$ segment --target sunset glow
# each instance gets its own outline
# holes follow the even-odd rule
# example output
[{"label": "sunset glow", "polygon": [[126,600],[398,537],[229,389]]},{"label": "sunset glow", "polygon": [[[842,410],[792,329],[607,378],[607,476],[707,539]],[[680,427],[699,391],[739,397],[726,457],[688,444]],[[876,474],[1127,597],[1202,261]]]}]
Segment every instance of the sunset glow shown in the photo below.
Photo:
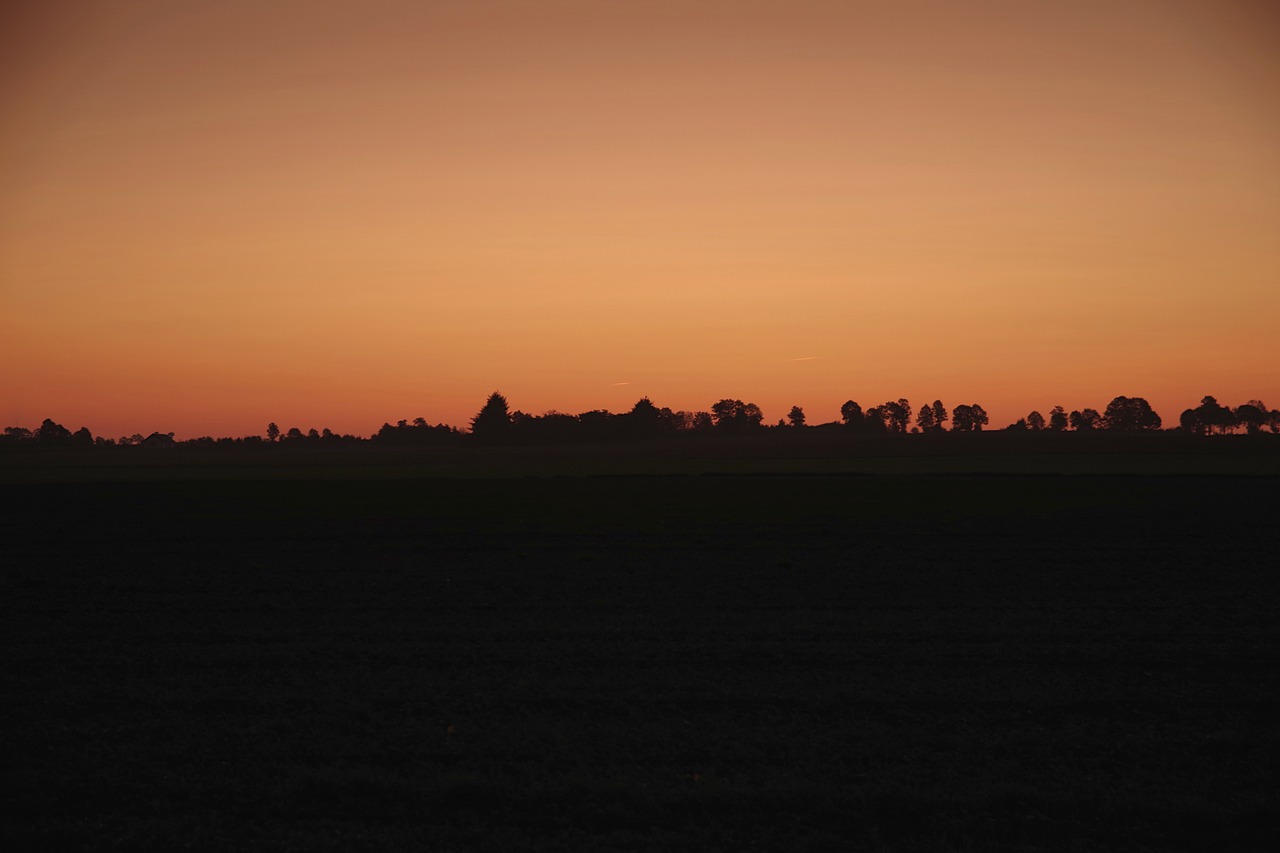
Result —
[{"label": "sunset glow", "polygon": [[1254,397],[1280,406],[1280,50],[1280,5],[1268,1],[1110,0],[1103,2],[417,2],[96,1],[4,4],[0,26],[0,421],[32,427],[46,417],[108,436],[174,430],[179,436],[260,434],[268,423],[367,434],[400,417],[465,425],[495,388],[523,411],[627,410],[642,395],[673,409],[702,410],[724,396],[757,402],[772,423],[800,404],[813,424],[837,419],[844,400],[982,403],[995,427],[1051,406],[1102,408],[1114,395],[1144,395],[1169,424],[1207,393],[1232,406]]}]

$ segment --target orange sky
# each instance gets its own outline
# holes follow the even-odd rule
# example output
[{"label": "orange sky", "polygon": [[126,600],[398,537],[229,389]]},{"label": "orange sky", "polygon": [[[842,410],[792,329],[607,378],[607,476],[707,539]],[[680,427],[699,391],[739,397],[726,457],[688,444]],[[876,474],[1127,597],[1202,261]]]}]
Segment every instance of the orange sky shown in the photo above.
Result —
[{"label": "orange sky", "polygon": [[17,0],[0,11],[0,423],[34,426],[44,417],[111,436],[158,430],[185,436],[261,433],[267,423],[367,434],[400,417],[465,424],[495,388],[525,411],[627,410],[642,394],[672,408],[705,409],[722,396],[757,402],[772,422],[799,403],[814,423],[835,419],[844,399],[980,402],[1000,427],[1034,408],[1102,406],[1115,394],[1146,396],[1169,423],[1206,393],[1234,406],[1253,396],[1280,405],[1280,5],[1270,0],[1085,0],[1081,2],[620,2],[338,2]]}]

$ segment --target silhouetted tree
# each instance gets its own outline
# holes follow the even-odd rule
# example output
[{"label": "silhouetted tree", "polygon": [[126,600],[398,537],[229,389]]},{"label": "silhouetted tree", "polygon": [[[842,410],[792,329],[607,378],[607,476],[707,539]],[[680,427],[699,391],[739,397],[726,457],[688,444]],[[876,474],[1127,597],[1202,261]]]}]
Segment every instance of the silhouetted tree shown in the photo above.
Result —
[{"label": "silhouetted tree", "polygon": [[1196,410],[1188,408],[1181,413],[1179,420],[1179,425],[1184,432],[1194,435],[1203,435],[1205,431],[1205,426],[1200,420]]},{"label": "silhouetted tree", "polygon": [[1021,418],[1006,427],[1006,431],[1020,431],[1024,432],[1030,429],[1026,418]]},{"label": "silhouetted tree", "polygon": [[17,426],[4,427],[4,440],[8,443],[16,444],[22,442],[30,441],[34,439],[34,433],[30,430],[26,428]]},{"label": "silhouetted tree", "polygon": [[973,418],[974,430],[979,431],[989,424],[989,417],[985,409],[978,404],[971,404]]},{"label": "silhouetted tree", "polygon": [[1060,432],[1066,430],[1069,424],[1069,420],[1067,414],[1061,404],[1053,407],[1049,416],[1048,427],[1050,430]]},{"label": "silhouetted tree", "polygon": [[905,433],[909,425],[912,411],[912,407],[906,398],[900,398],[896,401],[887,402],[880,407],[885,413],[884,423],[887,429],[895,433]]},{"label": "silhouetted tree", "polygon": [[889,414],[883,406],[874,406],[867,409],[864,414],[863,421],[862,430],[871,433],[876,434],[885,433],[888,429],[888,422]]},{"label": "silhouetted tree", "polygon": [[42,445],[63,446],[71,444],[73,436],[70,430],[46,417],[36,432],[36,436]]},{"label": "silhouetted tree", "polygon": [[1280,410],[1270,410],[1261,400],[1251,399],[1245,405],[1256,409],[1263,414],[1260,426],[1266,426],[1272,433],[1280,433]]},{"label": "silhouetted tree", "polygon": [[1099,428],[1101,423],[1101,415],[1094,409],[1090,408],[1086,408],[1082,410],[1073,410],[1069,417],[1069,424],[1072,429],[1078,431],[1091,431]]},{"label": "silhouetted tree", "polygon": [[952,414],[953,431],[963,432],[974,431],[981,431],[983,427],[989,423],[989,418],[985,410],[978,404],[959,405],[953,409]]},{"label": "silhouetted tree", "polygon": [[662,407],[658,412],[660,431],[664,433],[671,433],[685,431],[692,428],[693,413],[682,411],[674,411],[668,407]]},{"label": "silhouetted tree", "polygon": [[859,404],[854,401],[850,400],[844,403],[841,407],[841,417],[844,425],[852,429],[857,430],[863,427],[864,417],[864,413]]},{"label": "silhouetted tree", "polygon": [[934,429],[940,431],[945,430],[945,424],[949,419],[949,412],[940,400],[935,400],[932,405],[934,425]]},{"label": "silhouetted tree", "polygon": [[72,443],[80,447],[93,447],[95,442],[91,433],[86,427],[82,427],[74,433],[72,437]]},{"label": "silhouetted tree", "polygon": [[625,431],[629,436],[642,438],[656,436],[662,431],[663,419],[661,411],[654,405],[650,399],[646,396],[637,401],[632,408],[625,416]]},{"label": "silhouetted tree", "polygon": [[1224,407],[1212,396],[1205,396],[1198,407],[1194,410],[1202,431],[1224,433],[1233,431],[1235,427],[1235,417],[1229,407]]},{"label": "silhouetted tree", "polygon": [[271,442],[277,442],[280,438],[280,429],[273,421],[267,425],[266,434],[267,440]]},{"label": "silhouetted tree", "polygon": [[799,428],[805,426],[805,414],[802,408],[798,406],[793,406],[788,414],[788,420],[791,426]]},{"label": "silhouetted tree", "polygon": [[1264,406],[1258,400],[1238,406],[1234,411],[1236,425],[1244,426],[1248,434],[1255,434],[1259,433],[1263,425],[1267,423],[1268,413]]},{"label": "silhouetted tree", "polygon": [[711,413],[706,411],[699,411],[693,414],[691,424],[691,429],[695,431],[705,432],[711,430],[714,426],[714,419]]},{"label": "silhouetted tree", "polygon": [[1151,408],[1147,400],[1140,397],[1117,396],[1108,405],[1103,413],[1102,424],[1106,429],[1117,431],[1157,430],[1161,429],[1161,419]]},{"label": "silhouetted tree", "polygon": [[483,441],[501,441],[510,435],[512,424],[512,419],[506,398],[496,391],[491,394],[482,408],[471,422],[471,433]]},{"label": "silhouetted tree", "polygon": [[936,422],[933,407],[927,404],[921,407],[917,415],[916,421],[917,425],[922,432],[929,432],[936,429]]},{"label": "silhouetted tree", "polygon": [[717,427],[722,427],[729,423],[744,404],[739,400],[722,399],[711,406],[711,413]]},{"label": "silhouetted tree", "polygon": [[1029,429],[1036,431],[1044,430],[1046,426],[1046,422],[1044,416],[1036,410],[1032,410],[1026,418],[1026,423]]},{"label": "silhouetted tree", "polygon": [[712,405],[711,414],[717,428],[729,431],[745,431],[760,427],[763,417],[761,410],[753,403],[745,403],[740,400],[723,399]]}]

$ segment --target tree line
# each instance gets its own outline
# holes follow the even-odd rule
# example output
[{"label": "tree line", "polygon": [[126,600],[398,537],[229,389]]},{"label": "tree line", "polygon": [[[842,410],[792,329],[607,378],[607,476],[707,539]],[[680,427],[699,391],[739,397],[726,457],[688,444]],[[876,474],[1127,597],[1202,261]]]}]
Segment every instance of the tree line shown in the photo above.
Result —
[{"label": "tree line", "polygon": [[1180,417],[1179,426],[1185,432],[1200,435],[1232,433],[1242,428],[1249,434],[1258,434],[1264,427],[1275,433],[1280,431],[1280,411],[1268,409],[1264,403],[1255,399],[1234,408],[1221,405],[1213,396],[1205,396],[1197,407],[1184,410]]},{"label": "tree line", "polygon": [[[84,426],[74,432],[48,418],[36,429],[5,427],[0,446],[81,447],[183,447],[204,448],[251,447],[334,447],[360,445],[407,446],[447,445],[471,441],[482,443],[539,444],[645,439],[683,434],[742,435],[772,430],[829,429],[860,435],[926,434],[948,432],[979,432],[990,425],[989,413],[978,403],[961,404],[949,409],[938,399],[914,409],[908,398],[901,398],[866,408],[850,399],[840,407],[840,421],[811,427],[801,406],[792,406],[787,417],[772,425],[765,424],[762,410],[754,403],[725,397],[703,411],[686,411],[657,406],[646,396],[623,414],[600,409],[570,415],[553,410],[537,415],[511,409],[505,396],[495,390],[465,429],[420,418],[387,423],[369,437],[292,427],[284,431],[271,422],[263,435],[217,438],[205,436],[177,442],[172,432],[111,438],[94,435]],[[1045,432],[1147,432],[1163,430],[1163,421],[1143,397],[1116,396],[1101,412],[1089,407],[1068,412],[1061,406],[1051,407],[1047,419],[1038,409],[1003,428],[1008,431]],[[1280,413],[1256,399],[1232,408],[1207,395],[1197,407],[1184,410],[1174,431],[1199,436],[1280,431]]]}]

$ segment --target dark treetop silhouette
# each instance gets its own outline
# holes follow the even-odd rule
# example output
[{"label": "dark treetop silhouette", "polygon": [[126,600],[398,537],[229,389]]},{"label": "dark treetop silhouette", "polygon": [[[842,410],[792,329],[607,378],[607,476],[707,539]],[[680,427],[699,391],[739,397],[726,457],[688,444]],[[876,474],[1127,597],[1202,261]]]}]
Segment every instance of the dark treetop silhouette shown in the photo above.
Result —
[{"label": "dark treetop silhouette", "polygon": [[[689,412],[660,407],[644,396],[625,414],[596,409],[574,415],[551,410],[539,416],[511,409],[505,396],[495,390],[470,423],[470,432],[442,423],[432,425],[422,417],[385,424],[370,438],[292,426],[283,432],[274,422],[267,425],[265,437],[217,438],[206,436],[176,442],[172,433],[135,434],[118,438],[94,437],[86,426],[74,432],[48,418],[35,430],[17,426],[6,427],[0,438],[0,448],[84,448],[114,446],[169,447],[263,447],[350,446],[368,443],[386,446],[445,445],[473,441],[483,444],[547,444],[652,439],[680,435],[747,435],[771,432],[779,427],[796,431],[841,429],[852,435],[891,435],[981,432],[991,422],[986,410],[977,403],[959,405],[949,412],[940,399],[921,406],[911,427],[913,408],[905,397],[865,409],[851,399],[840,406],[840,421],[811,427],[803,409],[795,405],[777,427],[767,427],[758,405],[729,397],[716,401],[708,411]],[[1089,432],[1146,433],[1162,431],[1163,421],[1144,397],[1116,396],[1101,413],[1089,407],[1067,413],[1062,406],[1053,406],[1047,419],[1036,409],[1005,429],[1039,433]],[[1184,410],[1174,431],[1194,436],[1280,433],[1280,413],[1256,398],[1234,408],[1220,404],[1213,396],[1205,396],[1197,407]]]}]

